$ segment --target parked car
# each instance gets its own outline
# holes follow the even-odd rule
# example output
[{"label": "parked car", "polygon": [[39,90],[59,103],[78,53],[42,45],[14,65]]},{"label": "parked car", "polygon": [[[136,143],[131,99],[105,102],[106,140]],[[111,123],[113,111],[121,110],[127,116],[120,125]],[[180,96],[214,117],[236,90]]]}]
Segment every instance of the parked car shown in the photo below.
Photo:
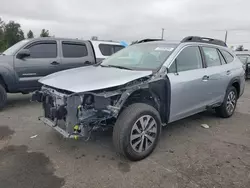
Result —
[{"label": "parked car", "polygon": [[43,86],[41,90],[33,93],[32,100],[41,102],[44,110],[44,117],[40,117],[41,121],[53,128],[67,138],[72,138],[80,136],[89,137],[92,131],[100,128],[104,129],[109,125],[113,125],[113,142],[117,151],[131,160],[140,160],[151,154],[158,142],[162,126],[203,111],[213,108],[220,117],[227,118],[232,116],[235,110],[238,98],[243,94],[245,82],[244,75],[244,70],[240,61],[224,42],[213,39],[197,37],[187,37],[179,43],[168,43],[164,41],[158,41],[144,42],[132,45],[114,54],[97,66],[92,66],[69,70],[50,75],[39,80]]},{"label": "parked car", "polygon": [[236,55],[241,61],[244,65],[245,69],[245,75],[246,79],[250,78],[250,51],[236,51],[236,53],[235,51]]},{"label": "parked car", "polygon": [[23,40],[6,50],[0,57],[0,109],[4,107],[7,99],[7,92],[12,93],[27,93],[36,90],[41,87],[38,81],[42,77],[58,71],[79,67],[95,64],[99,62],[114,53],[125,47],[116,42],[96,41],[86,41],[74,39],[58,38],[36,38],[38,39]]}]

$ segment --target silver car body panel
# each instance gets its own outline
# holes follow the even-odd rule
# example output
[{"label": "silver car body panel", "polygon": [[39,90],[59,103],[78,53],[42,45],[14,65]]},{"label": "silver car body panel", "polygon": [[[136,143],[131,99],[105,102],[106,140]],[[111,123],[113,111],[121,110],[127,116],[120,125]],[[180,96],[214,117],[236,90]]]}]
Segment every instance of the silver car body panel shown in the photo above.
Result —
[{"label": "silver car body panel", "polygon": [[134,71],[115,68],[110,67],[90,66],[86,66],[88,67],[77,68],[59,72],[52,74],[41,79],[38,81],[41,83],[48,86],[73,92],[78,93],[82,92],[91,91],[118,86],[123,85],[129,82],[152,74],[152,71]]},{"label": "silver car body panel", "polygon": [[[187,47],[192,46],[201,46],[212,47],[218,49],[222,49],[230,52],[234,57],[233,62],[227,64],[216,66],[180,72],[177,74],[172,73],[168,74],[171,86],[171,102],[170,109],[169,122],[172,122],[206,110],[210,106],[216,105],[222,103],[228,86],[231,80],[235,78],[239,78],[241,87],[240,96],[243,92],[245,83],[244,74],[244,70],[240,61],[234,54],[234,53],[227,48],[209,44],[199,43],[186,43],[179,45],[166,61],[162,67],[169,68],[181,51]],[[203,76],[209,76],[209,80],[203,80]]]}]

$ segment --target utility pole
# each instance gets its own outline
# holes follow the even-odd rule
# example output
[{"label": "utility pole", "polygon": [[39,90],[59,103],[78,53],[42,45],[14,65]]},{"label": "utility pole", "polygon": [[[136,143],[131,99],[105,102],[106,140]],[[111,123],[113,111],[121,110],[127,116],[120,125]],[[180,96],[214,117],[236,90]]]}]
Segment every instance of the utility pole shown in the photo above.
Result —
[{"label": "utility pole", "polygon": [[226,29],[225,38],[225,43],[227,43],[228,31]]},{"label": "utility pole", "polygon": [[162,34],[161,39],[165,38],[164,37],[164,30],[166,29],[162,28]]}]

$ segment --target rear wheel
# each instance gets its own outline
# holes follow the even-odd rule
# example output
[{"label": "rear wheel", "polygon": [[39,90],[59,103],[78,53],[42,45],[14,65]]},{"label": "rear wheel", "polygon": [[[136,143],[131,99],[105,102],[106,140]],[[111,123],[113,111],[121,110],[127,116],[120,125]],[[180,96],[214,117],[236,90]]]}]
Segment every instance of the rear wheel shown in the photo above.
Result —
[{"label": "rear wheel", "polygon": [[235,110],[237,103],[238,96],[237,91],[235,87],[231,86],[232,87],[229,87],[227,91],[223,102],[221,106],[217,108],[216,107],[216,112],[220,117],[227,118],[232,116]]},{"label": "rear wheel", "polygon": [[5,89],[1,84],[0,82],[0,110],[2,110],[5,105],[7,101],[7,94]]},{"label": "rear wheel", "polygon": [[131,160],[136,161],[143,159],[152,153],[156,146],[158,142],[159,137],[161,130],[161,122],[159,114],[157,110],[151,106],[146,104],[140,103],[136,103],[129,106],[121,113],[116,122],[113,133],[113,142],[115,147],[118,152],[126,157]]}]

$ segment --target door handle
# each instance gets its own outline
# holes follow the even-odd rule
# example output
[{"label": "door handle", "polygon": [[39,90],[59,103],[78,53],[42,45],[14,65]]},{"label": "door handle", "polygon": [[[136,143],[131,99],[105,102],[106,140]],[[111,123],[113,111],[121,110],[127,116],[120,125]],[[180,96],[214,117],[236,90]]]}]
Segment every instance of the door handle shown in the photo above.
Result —
[{"label": "door handle", "polygon": [[209,80],[209,76],[205,75],[204,77],[203,75],[202,81],[208,81]]},{"label": "door handle", "polygon": [[231,73],[231,71],[229,70],[225,73],[228,75],[232,74]]},{"label": "door handle", "polygon": [[54,61],[50,64],[55,65],[61,64],[59,63],[60,62]]}]

